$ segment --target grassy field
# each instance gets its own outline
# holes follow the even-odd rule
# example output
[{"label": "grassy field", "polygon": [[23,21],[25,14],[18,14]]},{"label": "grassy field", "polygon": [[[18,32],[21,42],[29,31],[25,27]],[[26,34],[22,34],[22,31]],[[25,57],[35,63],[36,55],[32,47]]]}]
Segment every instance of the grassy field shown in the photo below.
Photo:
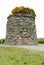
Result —
[{"label": "grassy field", "polygon": [[27,49],[18,48],[12,47],[0,47],[0,65],[44,65],[44,52],[36,51],[31,50]]}]

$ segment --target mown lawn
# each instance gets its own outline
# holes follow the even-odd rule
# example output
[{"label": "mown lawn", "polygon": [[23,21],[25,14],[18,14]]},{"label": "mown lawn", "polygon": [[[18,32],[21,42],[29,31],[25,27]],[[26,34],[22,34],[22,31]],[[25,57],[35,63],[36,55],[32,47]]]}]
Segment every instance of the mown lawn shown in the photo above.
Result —
[{"label": "mown lawn", "polygon": [[18,48],[12,47],[0,47],[0,65],[44,65],[44,52],[36,51],[31,50],[27,49]]}]

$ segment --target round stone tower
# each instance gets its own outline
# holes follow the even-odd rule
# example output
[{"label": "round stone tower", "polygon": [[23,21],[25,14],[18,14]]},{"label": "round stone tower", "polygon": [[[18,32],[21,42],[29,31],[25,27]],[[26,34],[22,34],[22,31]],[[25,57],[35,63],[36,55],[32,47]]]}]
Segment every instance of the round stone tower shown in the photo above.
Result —
[{"label": "round stone tower", "polygon": [[36,30],[35,21],[35,16],[31,15],[33,14],[31,13],[26,14],[28,13],[17,13],[13,14],[6,19],[8,19],[7,23],[6,32],[6,37],[5,44],[10,45],[25,45],[36,44],[37,42]]}]

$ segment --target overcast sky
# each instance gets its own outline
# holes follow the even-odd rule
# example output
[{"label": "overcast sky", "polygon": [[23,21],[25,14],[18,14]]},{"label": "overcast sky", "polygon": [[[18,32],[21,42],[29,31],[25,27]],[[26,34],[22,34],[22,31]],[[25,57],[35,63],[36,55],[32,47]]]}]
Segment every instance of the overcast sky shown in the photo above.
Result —
[{"label": "overcast sky", "polygon": [[36,18],[35,22],[36,26],[37,37],[39,38],[43,37],[41,38],[44,38],[44,0],[0,0],[0,38],[5,38],[6,36],[6,29],[7,17],[10,13],[13,8],[17,6],[22,6],[29,7],[35,10],[36,14]]}]

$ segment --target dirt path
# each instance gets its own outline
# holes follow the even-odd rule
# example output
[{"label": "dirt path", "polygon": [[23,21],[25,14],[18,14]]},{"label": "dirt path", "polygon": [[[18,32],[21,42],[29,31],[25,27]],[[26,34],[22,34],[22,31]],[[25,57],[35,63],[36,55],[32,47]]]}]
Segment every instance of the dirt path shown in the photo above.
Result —
[{"label": "dirt path", "polygon": [[1,47],[5,46],[6,47],[17,47],[30,49],[34,50],[43,51],[44,51],[44,44],[41,44],[37,45],[29,45],[31,46],[27,45],[16,46],[4,45],[0,45]]}]

